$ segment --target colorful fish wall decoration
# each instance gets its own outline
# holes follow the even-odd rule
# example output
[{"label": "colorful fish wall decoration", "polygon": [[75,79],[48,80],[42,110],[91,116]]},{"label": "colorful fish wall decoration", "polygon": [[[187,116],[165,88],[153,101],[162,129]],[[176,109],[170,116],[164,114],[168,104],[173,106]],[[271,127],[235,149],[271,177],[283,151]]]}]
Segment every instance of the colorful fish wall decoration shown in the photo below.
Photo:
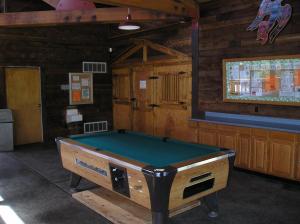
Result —
[{"label": "colorful fish wall decoration", "polygon": [[251,24],[247,29],[249,31],[253,31],[258,29],[257,36],[257,40],[261,42],[262,46],[268,42],[273,43],[277,36],[282,31],[289,21],[292,15],[292,6],[289,4],[282,5],[282,0],[263,0],[260,6],[258,14],[254,20]]}]

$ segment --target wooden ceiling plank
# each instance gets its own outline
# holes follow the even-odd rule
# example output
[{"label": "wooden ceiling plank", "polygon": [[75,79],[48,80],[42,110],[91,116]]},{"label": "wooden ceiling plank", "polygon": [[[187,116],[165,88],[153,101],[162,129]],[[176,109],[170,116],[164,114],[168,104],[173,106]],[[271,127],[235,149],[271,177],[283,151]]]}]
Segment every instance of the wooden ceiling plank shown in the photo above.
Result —
[{"label": "wooden ceiling plank", "polygon": [[[44,26],[73,24],[88,23],[118,23],[123,21],[127,14],[127,8],[97,8],[99,9],[87,10],[61,11],[41,11],[27,12],[5,13],[0,13],[0,27],[16,27],[39,26]],[[177,20],[178,18],[165,15],[167,14],[151,12],[147,10],[133,9],[132,12],[133,17],[133,21],[138,22],[145,22],[161,20],[162,21],[168,21]]]},{"label": "wooden ceiling plank", "polygon": [[95,0],[91,0],[96,3],[101,3],[111,5],[126,7],[133,7],[157,11],[179,16],[196,17],[198,13],[198,5],[195,1],[191,0],[145,0]]}]

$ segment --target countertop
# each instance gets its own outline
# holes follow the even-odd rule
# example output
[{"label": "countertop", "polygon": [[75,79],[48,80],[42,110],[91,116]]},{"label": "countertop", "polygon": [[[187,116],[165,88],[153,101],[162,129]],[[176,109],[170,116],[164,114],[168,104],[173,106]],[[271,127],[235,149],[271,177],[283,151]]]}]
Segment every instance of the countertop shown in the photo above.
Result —
[{"label": "countertop", "polygon": [[300,120],[295,119],[291,119],[271,117],[262,116],[246,115],[232,114],[213,112],[205,112],[202,118],[196,119],[191,119],[192,121],[199,122],[206,122],[215,124],[219,124],[235,126],[242,127],[257,128],[261,128],[270,130],[288,132],[293,133],[300,134]]}]

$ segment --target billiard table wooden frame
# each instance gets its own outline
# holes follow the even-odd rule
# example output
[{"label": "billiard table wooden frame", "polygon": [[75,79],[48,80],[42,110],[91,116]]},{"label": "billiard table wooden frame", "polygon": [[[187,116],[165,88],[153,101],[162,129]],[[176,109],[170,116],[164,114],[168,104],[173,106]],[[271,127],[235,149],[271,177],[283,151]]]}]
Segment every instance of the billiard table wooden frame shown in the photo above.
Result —
[{"label": "billiard table wooden frame", "polygon": [[[81,176],[94,183],[125,197],[151,210],[152,214],[152,223],[157,224],[164,224],[168,223],[169,217],[169,211],[174,210],[203,197],[205,203],[211,214],[217,214],[218,208],[216,192],[226,187],[230,170],[233,165],[235,154],[233,151],[223,149],[219,152],[203,157],[199,157],[184,162],[178,163],[162,168],[156,168],[147,164],[133,160],[93,147],[85,145],[68,138],[57,138],[56,140],[61,157],[62,164],[64,168],[72,172],[70,186],[75,189],[80,182]],[[113,190],[110,166],[111,164],[125,168],[128,180],[129,192],[129,198]],[[206,189],[190,195],[196,185],[202,188],[207,185],[211,185]],[[186,188],[191,190],[186,194],[189,196],[184,198]]]}]

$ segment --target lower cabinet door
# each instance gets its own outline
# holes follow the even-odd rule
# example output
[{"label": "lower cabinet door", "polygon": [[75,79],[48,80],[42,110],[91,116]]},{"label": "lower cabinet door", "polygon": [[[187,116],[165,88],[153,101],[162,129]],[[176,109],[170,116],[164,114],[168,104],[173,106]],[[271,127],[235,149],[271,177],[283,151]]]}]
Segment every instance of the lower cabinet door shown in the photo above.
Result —
[{"label": "lower cabinet door", "polygon": [[219,130],[218,133],[218,147],[234,150],[236,150],[236,132],[226,131],[228,132]]},{"label": "lower cabinet door", "polygon": [[272,139],[270,145],[270,168],[269,173],[273,175],[282,177],[287,178],[293,178],[294,174],[295,149],[295,145],[294,142],[285,141]]},{"label": "lower cabinet door", "polygon": [[296,152],[296,158],[295,163],[296,161],[295,168],[295,175],[296,179],[300,181],[300,143],[297,143]]},{"label": "lower cabinet door", "polygon": [[250,164],[251,146],[251,135],[247,134],[239,134],[237,138],[237,144],[236,153],[235,166],[238,167],[248,169],[250,169]]},{"label": "lower cabinet door", "polygon": [[269,149],[268,144],[268,139],[263,137],[259,137],[253,136],[252,139],[252,144],[251,163],[251,169],[258,172],[267,173],[268,171],[268,153]]},{"label": "lower cabinet door", "polygon": [[216,130],[208,129],[199,129],[199,144],[204,144],[212,146],[217,146],[217,132]]}]

